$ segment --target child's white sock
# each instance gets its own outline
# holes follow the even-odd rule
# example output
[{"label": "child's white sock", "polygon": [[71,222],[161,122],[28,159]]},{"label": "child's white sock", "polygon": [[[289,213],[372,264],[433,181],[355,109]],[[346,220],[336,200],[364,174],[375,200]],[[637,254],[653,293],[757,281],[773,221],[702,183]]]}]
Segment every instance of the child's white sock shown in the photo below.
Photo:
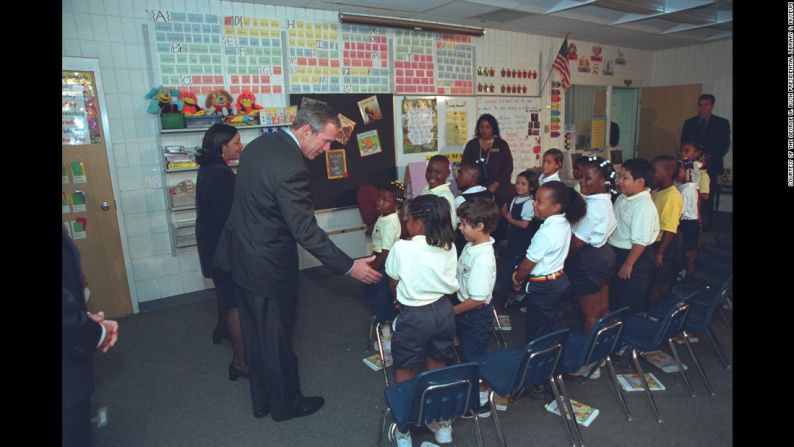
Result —
[{"label": "child's white sock", "polygon": [[481,406],[485,405],[488,401],[488,397],[489,391],[481,391],[479,392],[480,404]]},{"label": "child's white sock", "polygon": [[391,327],[388,325],[383,325],[385,326],[381,326],[382,333],[382,337],[385,339],[390,340],[391,338]]}]

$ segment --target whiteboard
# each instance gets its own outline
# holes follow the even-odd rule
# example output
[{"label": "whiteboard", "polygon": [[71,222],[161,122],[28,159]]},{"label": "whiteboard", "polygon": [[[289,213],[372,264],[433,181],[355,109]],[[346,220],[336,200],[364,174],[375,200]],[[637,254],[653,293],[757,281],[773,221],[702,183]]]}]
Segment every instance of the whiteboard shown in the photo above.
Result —
[{"label": "whiteboard", "polygon": [[539,151],[541,147],[542,132],[537,128],[537,135],[529,135],[533,130],[530,126],[533,115],[537,118],[536,122],[540,123],[541,98],[537,97],[479,97],[478,102],[477,115],[488,113],[496,117],[500,130],[500,137],[508,142],[513,159],[514,170],[512,174],[511,181],[515,180],[516,175],[530,167],[540,165],[537,161],[539,156],[532,150]]}]

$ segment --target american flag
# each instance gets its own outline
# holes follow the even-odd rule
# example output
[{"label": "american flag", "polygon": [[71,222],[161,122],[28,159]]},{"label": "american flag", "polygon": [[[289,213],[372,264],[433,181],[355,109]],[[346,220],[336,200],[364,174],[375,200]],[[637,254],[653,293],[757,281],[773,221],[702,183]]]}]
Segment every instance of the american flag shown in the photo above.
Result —
[{"label": "american flag", "polygon": [[563,89],[567,89],[570,85],[570,74],[568,60],[568,49],[567,36],[561,46],[561,47],[553,64],[553,68],[557,70],[561,76],[562,80],[561,84]]}]

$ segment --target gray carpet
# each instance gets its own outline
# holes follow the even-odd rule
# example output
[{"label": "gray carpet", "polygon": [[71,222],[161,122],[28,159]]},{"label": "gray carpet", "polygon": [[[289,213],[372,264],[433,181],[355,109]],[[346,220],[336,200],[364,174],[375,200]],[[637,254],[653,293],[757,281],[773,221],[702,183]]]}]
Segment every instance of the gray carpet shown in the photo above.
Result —
[{"label": "gray carpet", "polygon": [[[325,396],[327,405],[312,416],[280,423],[252,417],[247,379],[230,382],[225,373],[231,357],[230,343],[211,344],[211,331],[217,318],[213,290],[198,293],[201,300],[121,318],[119,343],[108,354],[95,356],[96,382],[93,408],[108,407],[108,424],[95,432],[95,445],[116,447],[135,446],[370,446],[376,443],[384,402],[382,373],[367,368],[362,362],[370,313],[361,299],[362,286],[322,268],[301,272],[299,309],[295,345],[300,361],[303,394]],[[668,390],[653,393],[665,422],[658,425],[644,393],[625,393],[634,421],[627,422],[604,368],[602,378],[582,383],[582,378],[565,381],[571,397],[600,409],[600,414],[589,428],[580,428],[587,446],[725,446],[733,443],[733,373],[724,369],[705,335],[700,342],[692,345],[718,395],[709,396],[694,366],[687,373],[697,396],[690,399],[680,374],[667,374],[644,362],[642,368],[658,377]],[[569,445],[561,418],[546,411],[540,401],[525,396],[500,415],[509,445]],[[455,446],[476,446],[473,421],[456,421],[453,436]],[[523,314],[512,308],[513,331],[507,333],[509,346],[522,346]],[[732,360],[732,337],[720,320],[712,324]],[[496,433],[490,418],[481,421],[486,446],[497,445]],[[625,359],[616,361],[617,373],[634,372]],[[413,445],[434,440],[432,433],[415,435]],[[679,351],[685,364],[693,366],[683,346]],[[489,349],[497,349],[492,339]]]}]

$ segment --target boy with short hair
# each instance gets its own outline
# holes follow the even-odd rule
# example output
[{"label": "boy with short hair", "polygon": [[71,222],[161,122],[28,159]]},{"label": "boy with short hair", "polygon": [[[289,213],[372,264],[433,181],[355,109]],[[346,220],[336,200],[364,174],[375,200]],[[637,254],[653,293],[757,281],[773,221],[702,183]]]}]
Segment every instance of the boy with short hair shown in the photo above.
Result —
[{"label": "boy with short hair", "polygon": [[[482,177],[481,166],[466,162],[461,165],[459,174],[456,179],[456,182],[461,194],[455,197],[455,204],[456,208],[461,206],[465,202],[477,197],[493,201],[494,197],[492,193],[479,183]],[[457,227],[455,245],[459,257],[467,241],[464,237],[459,228]]]},{"label": "boy with short hair", "polygon": [[429,161],[426,168],[425,177],[427,184],[422,190],[419,195],[432,194],[444,198],[449,202],[450,208],[450,217],[453,230],[457,228],[458,222],[456,211],[455,199],[450,189],[450,185],[447,179],[450,174],[450,163],[448,158],[443,155],[434,155]]},{"label": "boy with short hair", "polygon": [[683,211],[683,197],[675,186],[674,181],[678,174],[678,165],[674,157],[667,155],[654,157],[652,162],[653,178],[653,189],[651,196],[658,211],[660,231],[654,244],[655,253],[650,284],[648,294],[648,307],[671,291],[681,252],[681,239],[678,235],[678,228]]}]

